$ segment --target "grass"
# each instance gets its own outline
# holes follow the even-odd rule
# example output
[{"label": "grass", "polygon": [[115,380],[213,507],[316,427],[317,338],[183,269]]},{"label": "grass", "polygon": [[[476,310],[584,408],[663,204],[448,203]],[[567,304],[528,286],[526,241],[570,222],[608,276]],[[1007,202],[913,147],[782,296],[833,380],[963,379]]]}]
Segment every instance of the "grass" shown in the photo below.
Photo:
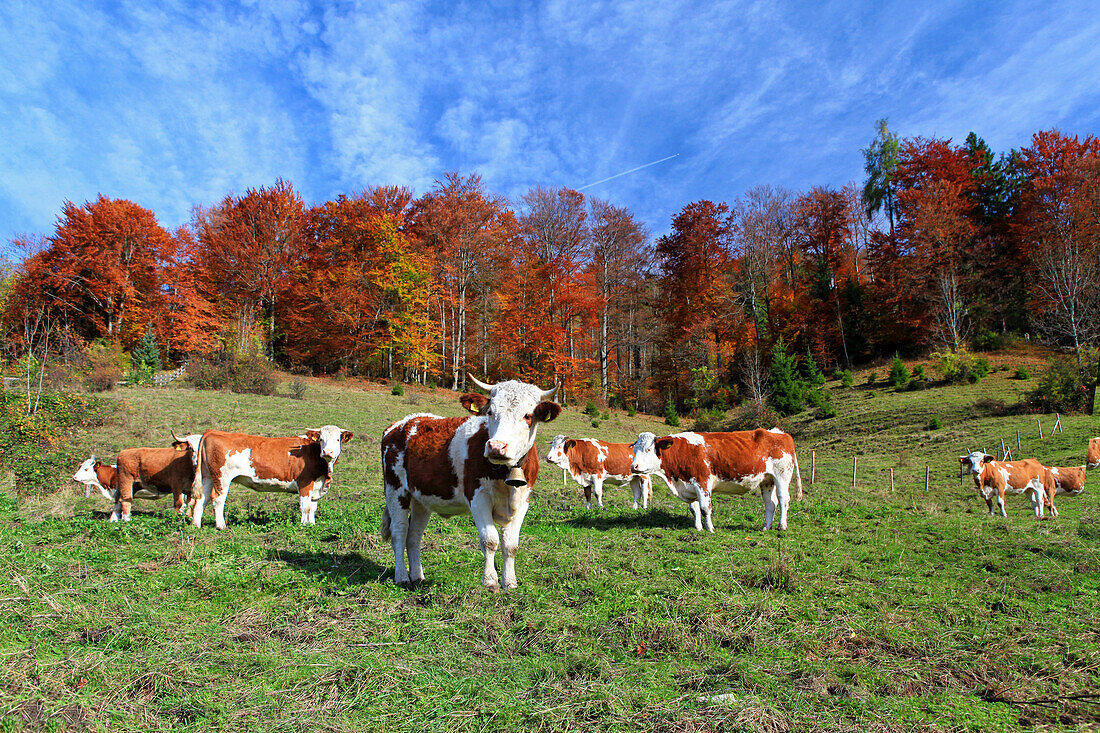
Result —
[{"label": "grass", "polygon": [[[694,532],[686,506],[658,488],[650,512],[632,511],[629,488],[607,490],[604,511],[585,511],[579,488],[544,463],[520,542],[518,591],[496,595],[483,590],[476,532],[468,518],[431,519],[424,541],[426,584],[414,592],[393,587],[392,551],[377,535],[382,501],[377,439],[387,423],[410,412],[462,413],[453,392],[408,389],[397,397],[386,386],[310,381],[302,399],[233,395],[176,388],[122,390],[113,420],[75,438],[82,449],[104,456],[130,445],[167,443],[170,433],[213,428],[286,435],[331,421],[353,431],[314,527],[300,527],[295,499],[231,489],[225,533],[187,527],[162,503],[137,502],[134,521],[124,527],[105,522],[106,503],[72,487],[46,497],[8,480],[0,513],[0,619],[0,729],[444,731],[1014,730],[1035,727],[1087,729],[1100,725],[1100,707],[1079,695],[1100,693],[1100,514],[1093,485],[1079,498],[1060,498],[1058,520],[1035,522],[1023,497],[1010,498],[1008,520],[990,518],[969,483],[959,481],[956,455],[1020,434],[1025,453],[1059,465],[1081,464],[1092,419],[1063,416],[1064,431],[1039,442],[1033,417],[978,417],[973,404],[982,399],[1010,401],[1028,385],[1001,371],[976,384],[905,392],[830,382],[839,416],[824,421],[795,416],[806,499],[793,505],[787,534],[763,533],[759,498],[718,498],[715,536]],[[628,441],[642,430],[664,431],[659,419],[614,412],[599,428],[601,438]],[[540,453],[555,433],[591,436],[590,418],[573,406],[539,432]],[[817,455],[817,483],[809,485],[810,451]],[[851,488],[852,459],[858,455],[857,488]],[[924,493],[924,465],[931,466],[931,489]],[[888,491],[889,467],[895,470],[896,491]],[[935,415],[942,429],[926,430]]]}]

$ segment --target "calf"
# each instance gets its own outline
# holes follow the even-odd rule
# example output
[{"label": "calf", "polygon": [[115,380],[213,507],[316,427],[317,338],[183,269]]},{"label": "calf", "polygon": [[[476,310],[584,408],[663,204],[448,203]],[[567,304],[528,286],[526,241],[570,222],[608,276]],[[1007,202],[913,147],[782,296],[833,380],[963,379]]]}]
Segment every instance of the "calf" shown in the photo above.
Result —
[{"label": "calf", "polygon": [[1087,469],[1094,469],[1100,467],[1100,436],[1089,440],[1087,451]]},{"label": "calf", "polygon": [[605,482],[614,485],[630,484],[634,498],[633,508],[638,509],[640,499],[643,508],[648,508],[648,502],[652,494],[652,481],[648,475],[633,473],[630,467],[634,455],[631,444],[609,443],[595,439],[573,439],[563,435],[558,435],[553,438],[546,460],[570,473],[574,480],[583,487],[588,509],[591,509],[591,499],[594,491],[598,507],[602,508],[603,486]]},{"label": "calf", "polygon": [[79,483],[83,483],[85,487],[85,498],[89,497],[93,488],[97,488],[106,499],[114,500],[117,487],[117,470],[114,464],[108,466],[99,462],[93,453],[90,458],[84,461],[73,476],[73,480]]},{"label": "calf", "polygon": [[714,533],[711,498],[713,494],[743,494],[760,490],[764,505],[764,530],[772,529],[776,507],[780,509],[776,530],[785,530],[792,483],[796,499],[802,499],[802,485],[793,438],[782,431],[758,429],[754,431],[719,433],[685,432],[659,438],[650,432],[640,434],[633,446],[632,471],[660,476],[668,483],[674,495],[691,505],[697,531],[704,529],[701,515],[705,516],[707,530]]},{"label": "calf", "polygon": [[1051,516],[1058,517],[1058,512],[1054,503],[1054,496],[1064,494],[1070,496],[1078,496],[1084,489],[1087,467],[1083,465],[1074,467],[1052,467],[1048,469],[1053,480],[1046,483],[1046,502]]},{"label": "calf", "polygon": [[499,589],[494,556],[502,541],[496,525],[503,529],[503,587],[516,588],[515,562],[521,525],[529,506],[529,495],[537,477],[539,465],[535,442],[538,424],[555,419],[562,408],[551,400],[557,388],[544,391],[534,385],[512,380],[490,385],[471,377],[472,381],[490,394],[464,394],[459,401],[476,416],[449,418],[423,413],[408,416],[386,428],[380,445],[386,501],[380,531],[383,538],[391,541],[395,559],[395,582],[403,586],[424,580],[420,554],[422,536],[432,511],[445,517],[469,513],[476,525],[484,558],[483,584],[493,590]]},{"label": "calf", "polygon": [[999,461],[993,456],[977,451],[959,457],[961,471],[964,475],[969,472],[974,478],[975,487],[987,502],[990,516],[994,516],[994,504],[995,500],[1002,516],[1007,516],[1004,499],[1007,492],[1027,495],[1032,502],[1034,513],[1037,518],[1043,518],[1044,494],[1055,489],[1047,487],[1054,481],[1050,471],[1036,459],[1028,459],[1017,461]]},{"label": "calf", "polygon": [[194,474],[194,452],[201,436],[197,434],[175,439],[171,447],[165,448],[146,447],[125,449],[117,455],[117,486],[112,497],[117,501],[109,521],[130,521],[133,498],[156,499],[168,494],[173,494],[175,509],[182,514],[187,510],[184,497],[190,495]]},{"label": "calf", "polygon": [[195,526],[200,528],[205,501],[213,501],[216,529],[225,530],[224,507],[230,484],[235,483],[260,492],[298,493],[300,502],[301,524],[315,524],[315,514],[319,498],[327,492],[331,482],[331,469],[341,454],[341,446],[353,437],[353,433],[332,424],[321,428],[306,430],[303,436],[273,438],[210,430],[203,434],[196,453],[197,465],[194,478],[192,521]]}]

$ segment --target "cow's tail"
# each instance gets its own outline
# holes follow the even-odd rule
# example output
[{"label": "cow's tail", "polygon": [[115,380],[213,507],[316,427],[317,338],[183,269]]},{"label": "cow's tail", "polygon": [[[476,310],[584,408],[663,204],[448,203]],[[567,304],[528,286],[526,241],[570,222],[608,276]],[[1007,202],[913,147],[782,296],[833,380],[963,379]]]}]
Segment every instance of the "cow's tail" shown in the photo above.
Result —
[{"label": "cow's tail", "polygon": [[380,534],[382,539],[387,541],[391,539],[391,517],[389,511],[388,506],[384,506],[383,509],[380,530]]},{"label": "cow's tail", "polygon": [[801,501],[803,498],[802,481],[798,464],[797,453],[794,453],[793,458],[793,471],[792,484],[793,488],[792,497],[796,500]]},{"label": "cow's tail", "polygon": [[204,468],[209,474],[209,467],[205,459],[205,452],[204,448],[205,444],[206,432],[204,432],[195,449],[195,454],[193,458],[194,470],[189,508],[193,508],[198,497],[202,495],[203,489],[203,474]]}]

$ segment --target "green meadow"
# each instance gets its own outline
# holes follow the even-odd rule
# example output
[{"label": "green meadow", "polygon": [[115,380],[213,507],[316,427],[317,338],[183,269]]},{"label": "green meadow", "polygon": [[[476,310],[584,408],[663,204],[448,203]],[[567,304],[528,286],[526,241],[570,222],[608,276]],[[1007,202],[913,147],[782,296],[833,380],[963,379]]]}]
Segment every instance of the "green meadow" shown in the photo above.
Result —
[{"label": "green meadow", "polygon": [[[1032,383],[998,370],[979,383],[903,393],[867,380],[869,370],[857,373],[853,390],[829,381],[839,416],[822,421],[803,414],[786,423],[796,436],[806,497],[792,504],[789,531],[763,533],[760,497],[717,497],[714,536],[694,531],[687,507],[656,481],[650,511],[632,511],[629,487],[606,489],[604,511],[585,511],[581,489],[544,461],[521,537],[517,591],[493,594],[482,588],[477,534],[468,517],[432,518],[424,539],[425,585],[410,592],[393,586],[393,552],[377,533],[383,503],[378,439],[387,424],[409,412],[463,413],[455,392],[410,388],[394,397],[386,385],[311,380],[303,399],[292,399],[287,384],[273,397],[195,391],[186,387],[120,389],[106,395],[105,422],[73,431],[69,450],[109,458],[122,447],[169,444],[171,434],[213,428],[280,436],[331,422],[353,431],[312,527],[301,527],[296,497],[230,489],[226,531],[196,530],[171,512],[170,501],[136,503],[133,523],[108,524],[109,502],[69,481],[75,462],[55,490],[5,477],[0,502],[0,730],[225,731],[730,731],[1091,730],[1100,725],[1100,515],[1096,478],[1079,498],[1059,497],[1059,518],[1036,522],[1025,497],[1009,496],[1007,519],[989,517],[969,478],[960,481],[957,456],[974,448],[1000,453],[1000,440],[1051,465],[1081,465],[1087,439],[1100,432],[1091,416],[1067,416],[1053,435],[1054,415],[1002,415]],[[639,431],[674,432],[656,418],[615,411],[597,427],[572,405],[538,432],[540,456],[556,433],[631,442]],[[994,367],[1018,357],[991,355]]]}]

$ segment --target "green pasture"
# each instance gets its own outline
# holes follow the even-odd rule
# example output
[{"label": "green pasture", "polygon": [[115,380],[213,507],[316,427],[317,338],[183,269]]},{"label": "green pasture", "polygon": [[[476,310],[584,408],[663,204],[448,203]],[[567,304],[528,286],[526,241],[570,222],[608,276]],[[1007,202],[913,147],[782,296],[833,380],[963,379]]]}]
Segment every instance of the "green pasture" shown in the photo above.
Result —
[{"label": "green pasture", "polygon": [[[398,398],[386,386],[312,381],[303,399],[238,395],[178,389],[129,388],[105,396],[115,407],[107,423],[72,436],[81,450],[108,458],[123,446],[168,444],[171,434],[216,428],[282,436],[331,422],[354,431],[312,527],[299,527],[297,498],[230,490],[225,533],[194,529],[170,512],[170,502],[136,503],[132,524],[107,523],[108,502],[69,483],[59,492],[5,480],[0,501],[0,730],[225,731],[520,731],[1085,730],[1100,726],[1100,486],[1059,502],[1059,519],[1037,522],[1025,497],[1010,497],[1007,519],[987,517],[984,501],[958,475],[958,454],[1021,440],[1022,453],[1059,466],[1083,464],[1086,440],[1100,431],[1090,416],[1062,417],[1063,431],[1050,435],[1054,416],[1041,416],[1045,438],[1039,441],[1035,415],[996,416],[1032,383],[1011,380],[1000,370],[978,384],[898,393],[857,373],[854,390],[830,381],[839,417],[818,421],[807,414],[793,418],[806,498],[792,504],[789,532],[763,534],[760,497],[717,498],[714,536],[694,531],[687,507],[656,481],[650,511],[632,511],[629,488],[607,488],[604,511],[586,511],[579,488],[544,462],[521,538],[516,592],[484,591],[476,532],[468,518],[432,519],[424,539],[425,586],[411,592],[393,586],[392,549],[377,536],[382,500],[378,439],[385,425],[410,412],[462,413],[454,392],[409,389]],[[630,442],[642,430],[673,432],[655,418],[615,412],[597,428],[573,405],[539,431],[540,454],[556,432]],[[810,485],[810,453],[816,452],[816,481]]]}]

